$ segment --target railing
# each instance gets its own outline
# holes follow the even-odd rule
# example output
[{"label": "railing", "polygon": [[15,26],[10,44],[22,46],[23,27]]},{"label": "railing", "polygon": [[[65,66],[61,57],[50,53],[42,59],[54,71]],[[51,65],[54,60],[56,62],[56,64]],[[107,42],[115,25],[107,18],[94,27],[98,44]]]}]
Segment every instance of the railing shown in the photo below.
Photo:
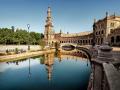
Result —
[{"label": "railing", "polygon": [[104,73],[105,78],[103,79],[105,79],[103,85],[103,87],[104,85],[103,90],[120,90],[120,73],[115,67],[113,64],[103,63],[103,67]]},{"label": "railing", "polygon": [[108,46],[108,44],[106,43],[101,46],[100,47],[98,50],[98,54],[96,58],[94,59],[92,59],[92,71],[89,84],[88,86],[88,90],[120,90],[120,60],[118,60],[116,61],[114,56],[112,52],[112,48]]}]

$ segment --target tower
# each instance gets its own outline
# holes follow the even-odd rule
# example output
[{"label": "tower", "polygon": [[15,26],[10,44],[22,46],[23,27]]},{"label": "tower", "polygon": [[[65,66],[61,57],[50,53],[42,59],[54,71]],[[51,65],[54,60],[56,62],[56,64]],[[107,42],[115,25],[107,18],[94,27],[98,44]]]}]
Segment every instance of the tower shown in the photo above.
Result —
[{"label": "tower", "polygon": [[44,38],[46,45],[51,46],[53,43],[54,35],[52,22],[51,9],[52,8],[48,7],[47,14],[46,24],[45,27]]}]

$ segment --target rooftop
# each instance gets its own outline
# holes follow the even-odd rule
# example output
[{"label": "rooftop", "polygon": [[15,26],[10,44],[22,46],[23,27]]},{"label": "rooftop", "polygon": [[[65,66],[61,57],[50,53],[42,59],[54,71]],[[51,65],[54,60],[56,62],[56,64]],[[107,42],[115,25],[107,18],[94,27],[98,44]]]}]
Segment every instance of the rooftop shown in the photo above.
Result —
[{"label": "rooftop", "polygon": [[62,33],[61,36],[64,37],[72,37],[81,36],[88,35],[92,33],[92,31],[86,31],[86,32],[74,33],[68,34]]}]

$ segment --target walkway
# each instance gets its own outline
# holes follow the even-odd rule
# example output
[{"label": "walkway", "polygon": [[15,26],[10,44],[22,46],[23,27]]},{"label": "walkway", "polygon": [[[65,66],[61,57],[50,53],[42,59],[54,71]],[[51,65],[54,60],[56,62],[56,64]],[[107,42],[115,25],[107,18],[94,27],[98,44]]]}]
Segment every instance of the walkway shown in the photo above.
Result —
[{"label": "walkway", "polygon": [[113,56],[115,59],[116,60],[120,60],[120,47],[113,47]]},{"label": "walkway", "polygon": [[0,62],[8,61],[15,60],[24,59],[25,58],[32,57],[44,54],[44,53],[48,53],[56,51],[53,49],[54,50],[41,51],[31,52],[27,52],[19,54],[9,55],[4,56],[0,56]]}]

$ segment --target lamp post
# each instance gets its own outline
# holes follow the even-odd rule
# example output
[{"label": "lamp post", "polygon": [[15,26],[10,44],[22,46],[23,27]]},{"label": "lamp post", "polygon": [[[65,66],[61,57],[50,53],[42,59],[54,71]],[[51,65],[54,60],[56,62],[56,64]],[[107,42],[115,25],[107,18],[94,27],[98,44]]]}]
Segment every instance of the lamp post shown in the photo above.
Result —
[{"label": "lamp post", "polygon": [[[29,38],[28,41],[28,52],[30,49],[30,37],[27,38]],[[31,24],[27,24],[28,32],[29,34],[30,25]]]}]

